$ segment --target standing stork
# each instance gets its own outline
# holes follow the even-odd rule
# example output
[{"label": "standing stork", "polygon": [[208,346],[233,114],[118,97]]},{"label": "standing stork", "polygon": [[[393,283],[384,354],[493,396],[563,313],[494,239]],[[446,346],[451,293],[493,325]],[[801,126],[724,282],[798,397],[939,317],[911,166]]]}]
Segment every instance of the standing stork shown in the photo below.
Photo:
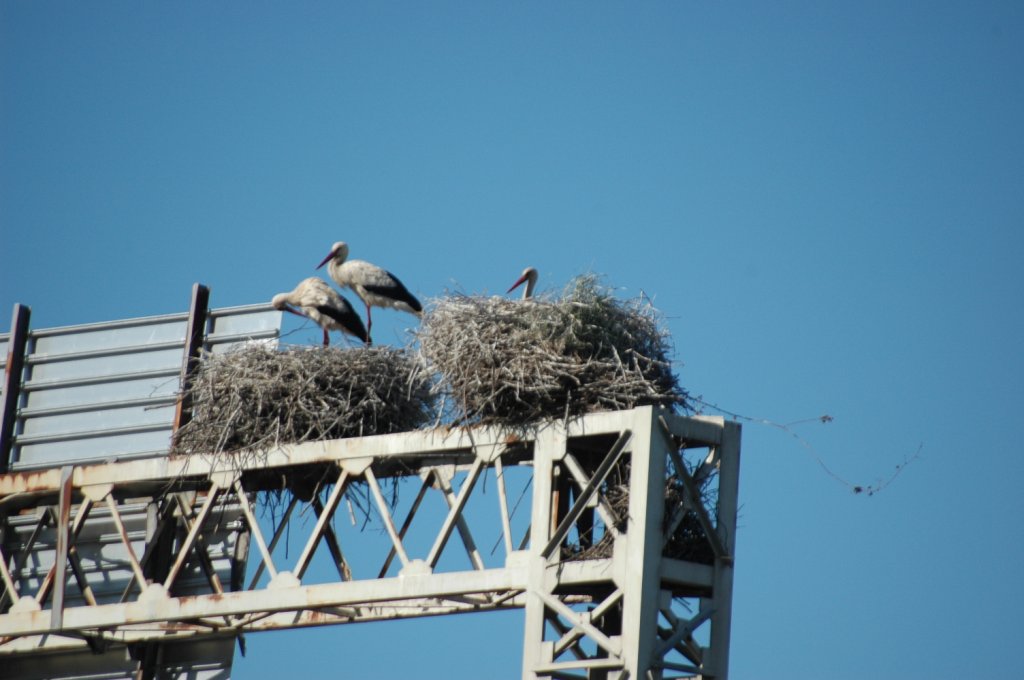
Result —
[{"label": "standing stork", "polygon": [[526,286],[523,292],[522,299],[526,299],[531,298],[538,279],[538,273],[536,269],[532,267],[527,267],[522,273],[520,277],[505,293],[509,293],[516,288],[525,282]]},{"label": "standing stork", "polygon": [[340,286],[352,289],[363,302],[366,307],[367,319],[367,334],[372,330],[371,306],[396,309],[422,317],[422,306],[399,279],[389,272],[371,263],[360,260],[348,260],[349,247],[346,242],[336,242],[329,253],[317,267],[318,269],[328,263],[328,271],[332,279]]},{"label": "standing stork", "polygon": [[362,321],[349,302],[320,277],[310,277],[300,282],[292,292],[275,295],[270,303],[276,309],[307,317],[319,325],[323,330],[323,344],[326,348],[329,344],[329,330],[338,330],[358,338],[366,344],[370,344],[369,334]]}]

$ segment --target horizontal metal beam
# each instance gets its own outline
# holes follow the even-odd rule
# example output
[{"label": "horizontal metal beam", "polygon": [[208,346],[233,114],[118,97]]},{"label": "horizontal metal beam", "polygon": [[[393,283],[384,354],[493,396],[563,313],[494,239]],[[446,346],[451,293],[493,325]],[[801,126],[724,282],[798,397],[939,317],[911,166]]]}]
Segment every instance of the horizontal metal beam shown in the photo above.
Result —
[{"label": "horizontal metal beam", "polygon": [[113,347],[56,354],[34,353],[27,357],[26,363],[31,366],[62,362],[146,353],[169,350],[181,350],[184,346],[184,340],[174,340],[176,341],[157,342],[141,345]]},{"label": "horizontal metal beam", "polygon": [[[471,429],[441,427],[428,430],[287,445],[268,450],[262,456],[200,455],[166,457],[78,466],[74,472],[73,484],[77,487],[95,484],[116,484],[150,482],[208,476],[212,472],[266,469],[328,462],[357,464],[388,457],[417,457],[423,462],[443,460],[447,456],[461,454],[469,464],[474,459],[473,448],[491,445],[512,445],[531,441],[495,428]],[[18,472],[0,475],[0,497],[18,493],[56,493],[60,482],[58,468],[27,472]],[[577,436],[619,433],[630,425],[631,421],[614,412],[587,415],[586,423],[571,421],[567,427],[567,436]],[[720,437],[711,433],[715,429],[709,421],[703,440],[694,439],[694,433],[688,433],[690,445],[711,444]]]},{"label": "horizontal metal beam", "polygon": [[[459,613],[482,612],[523,608],[525,596],[521,593],[511,593],[506,597],[497,599],[489,606],[451,601],[441,604],[435,599],[415,598],[389,603],[381,603],[357,608],[325,607],[294,612],[258,612],[236,619],[232,625],[227,625],[223,618],[215,620],[204,617],[200,622],[168,622],[162,625],[143,624],[120,627],[95,633],[106,641],[117,644],[128,644],[156,640],[164,642],[202,635],[207,636],[221,634],[230,635],[300,628],[448,615]],[[79,630],[65,636],[58,634],[28,635],[0,641],[0,656],[45,651],[64,651],[89,648]],[[94,635],[90,630],[85,635]]]},{"label": "horizontal metal beam", "polygon": [[157,315],[83,324],[78,324],[70,326],[52,327],[44,329],[36,329],[31,332],[32,338],[41,338],[79,334],[101,331],[138,327],[164,323],[172,323],[187,320],[187,313],[182,312],[163,315]]},{"label": "horizontal metal beam", "polygon": [[87,386],[117,382],[138,381],[174,377],[180,372],[178,367],[171,368],[96,376],[93,376],[46,381],[30,382],[24,384],[22,390],[26,392],[34,392],[42,390]]},{"label": "horizontal metal beam", "polygon": [[92,402],[44,408],[34,408],[28,407],[19,409],[18,414],[19,418],[38,417],[48,417],[100,411],[116,410],[134,408],[150,408],[160,406],[174,405],[177,399],[175,395],[171,395],[102,402]]},{"label": "horizontal metal beam", "polygon": [[724,420],[721,416],[695,416],[687,417],[666,413],[659,417],[673,435],[682,439],[691,447],[698,445],[717,445],[722,443],[722,431]]},{"label": "horizontal metal beam", "polygon": [[253,340],[260,340],[274,338],[278,338],[278,330],[274,328],[260,331],[255,331],[226,335],[208,335],[206,338],[206,344],[212,348],[218,345],[236,343]]},{"label": "horizontal metal beam", "polygon": [[515,591],[525,589],[527,581],[527,568],[513,566],[500,569],[438,574],[411,574],[393,578],[311,585],[182,597],[166,597],[160,586],[150,586],[136,602],[64,609],[63,626],[58,629],[52,628],[49,610],[13,612],[0,616],[0,636],[44,634],[160,622],[186,622],[195,619],[246,615],[256,612],[284,612],[375,603],[397,602],[413,598],[442,598],[458,595]]},{"label": "horizontal metal beam", "polygon": [[166,430],[170,431],[171,427],[169,423],[151,423],[147,424],[119,427],[111,427],[99,430],[77,431],[49,434],[22,436],[18,438],[17,443],[20,447],[45,443],[53,443],[85,439],[102,438],[162,431]]},{"label": "horizontal metal beam", "polygon": [[706,589],[709,593],[713,585],[714,573],[714,566],[666,558],[662,558],[660,569],[660,577],[664,583],[676,586],[682,589]]}]

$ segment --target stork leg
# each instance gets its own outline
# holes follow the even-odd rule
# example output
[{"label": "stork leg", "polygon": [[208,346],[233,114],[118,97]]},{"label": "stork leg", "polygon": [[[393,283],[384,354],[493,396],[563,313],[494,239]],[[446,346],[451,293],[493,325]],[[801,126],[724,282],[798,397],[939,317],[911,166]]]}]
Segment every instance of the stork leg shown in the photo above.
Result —
[{"label": "stork leg", "polygon": [[371,312],[371,308],[369,304],[364,302],[366,309],[367,319],[367,323],[366,327],[367,331],[368,344],[372,343],[371,335],[372,323]]},{"label": "stork leg", "polygon": [[328,329],[323,329],[323,347],[328,347],[329,345],[329,334],[327,330]]}]

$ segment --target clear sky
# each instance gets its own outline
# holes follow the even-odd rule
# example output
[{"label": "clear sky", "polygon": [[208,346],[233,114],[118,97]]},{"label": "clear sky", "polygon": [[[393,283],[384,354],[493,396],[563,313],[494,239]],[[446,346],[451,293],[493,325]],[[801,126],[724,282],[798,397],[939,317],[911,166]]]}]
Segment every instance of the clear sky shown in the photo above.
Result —
[{"label": "clear sky", "polygon": [[[195,280],[208,284],[216,307],[263,302],[308,276],[335,240],[348,240],[353,255],[389,268],[423,299],[450,291],[501,293],[527,264],[541,270],[540,288],[559,287],[577,273],[597,271],[626,296],[647,292],[667,317],[683,385],[732,412],[783,424],[829,413],[835,422],[793,426],[813,451],[779,428],[748,422],[744,431],[732,654],[735,679],[1009,677],[1017,668],[1024,594],[1024,460],[1018,435],[1024,401],[1024,266],[1024,5],[1017,2],[380,2],[0,2],[0,315],[18,301],[32,306],[34,328],[183,311]],[[353,677],[517,677],[521,619],[508,614],[255,635],[234,676],[251,680],[348,669]],[[878,484],[920,448],[920,456],[878,495],[855,494],[823,471],[816,456],[851,484]],[[384,311],[374,318],[377,339],[398,342],[412,317]]]}]

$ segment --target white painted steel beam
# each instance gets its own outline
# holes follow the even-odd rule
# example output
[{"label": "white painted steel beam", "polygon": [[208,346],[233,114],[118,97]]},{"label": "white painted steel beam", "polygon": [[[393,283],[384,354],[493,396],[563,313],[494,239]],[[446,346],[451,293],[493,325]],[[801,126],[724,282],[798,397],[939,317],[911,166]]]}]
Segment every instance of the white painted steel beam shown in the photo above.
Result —
[{"label": "white painted steel beam", "polygon": [[[67,538],[64,565],[52,564],[40,590],[33,595],[23,556],[10,551],[19,544],[31,550],[53,510],[40,512],[34,526],[22,519],[19,537],[0,546],[0,608],[0,650],[0,656],[80,648],[86,636],[93,645],[122,645],[295,628],[525,607],[522,678],[535,679],[585,676],[604,679],[662,678],[665,671],[690,669],[706,678],[727,677],[738,485],[739,427],[718,418],[685,418],[647,407],[630,411],[594,414],[513,436],[494,428],[452,428],[277,447],[257,456],[161,458],[79,466],[64,472],[74,502],[60,506],[61,516],[85,517],[95,500],[115,525],[128,577],[125,601],[82,601],[69,584],[59,616],[46,607],[47,581],[68,565],[89,577],[77,552],[75,522],[58,521]],[[251,501],[262,474],[275,469],[274,478],[305,470],[335,482],[330,493],[311,502],[317,521],[302,523],[293,497],[268,546]],[[341,552],[335,520],[343,498],[356,483],[364,485],[389,538],[378,559],[371,554],[372,571],[358,572]],[[176,558],[161,583],[147,583],[139,538],[125,527],[118,499],[150,497],[158,513],[177,526]],[[257,567],[247,590],[230,591],[213,566],[212,544],[203,537],[223,507],[230,507],[240,527],[254,540]],[[62,487],[60,469],[0,475],[0,508],[57,507]],[[667,514],[705,529],[713,564],[683,561],[664,554],[668,542],[662,519]],[[513,551],[511,513],[504,479],[517,466],[526,474],[532,498],[528,543]],[[416,497],[398,528],[379,481],[398,469],[420,475]],[[338,570],[332,583],[304,583],[304,574],[321,541],[327,541]],[[469,530],[483,521],[505,550],[502,564],[478,551]],[[498,513],[489,502],[487,517],[472,516],[487,468],[495,468]],[[473,569],[452,571],[444,547],[457,529]],[[301,555],[290,561],[276,546],[285,530],[300,533]],[[700,611],[686,619],[671,612],[671,602],[679,596],[701,601]],[[628,512],[614,509],[606,493],[613,483],[628,486]],[[556,476],[573,480],[573,503],[555,503]],[[667,485],[686,482],[686,506],[668,507]],[[680,449],[700,448],[697,472],[690,479]],[[432,493],[447,510],[440,518],[421,509],[421,501]],[[718,502],[706,508],[697,487],[715,482]],[[591,521],[600,523],[599,541],[578,539]],[[414,518],[431,540],[406,540]],[[186,571],[195,595],[173,596]],[[602,543],[607,550],[579,560],[576,551]],[[394,557],[402,563],[397,576],[384,577]],[[457,491],[449,483],[455,470],[466,473]],[[177,505],[182,488],[195,497]]]},{"label": "white painted steel beam", "polygon": [[494,570],[413,575],[363,581],[274,588],[252,591],[228,592],[221,595],[205,595],[181,597],[166,597],[160,590],[135,602],[64,609],[63,627],[55,630],[51,624],[49,610],[10,612],[0,617],[0,637],[67,632],[138,624],[185,621],[201,618],[246,615],[256,611],[265,612],[303,611],[328,607],[349,607],[367,603],[384,603],[424,598],[442,599],[457,595],[514,591],[521,590],[526,578],[522,569],[507,568]]}]

